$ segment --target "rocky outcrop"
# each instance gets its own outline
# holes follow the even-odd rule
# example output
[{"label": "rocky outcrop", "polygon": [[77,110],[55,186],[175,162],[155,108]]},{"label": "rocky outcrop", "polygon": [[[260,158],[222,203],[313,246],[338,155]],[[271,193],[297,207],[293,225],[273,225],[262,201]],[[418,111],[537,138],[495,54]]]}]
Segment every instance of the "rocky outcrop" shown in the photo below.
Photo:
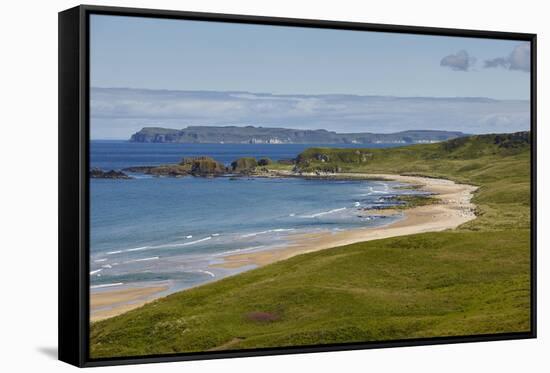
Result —
[{"label": "rocky outcrop", "polygon": [[245,158],[240,158],[231,163],[232,171],[236,173],[248,173],[253,172],[256,167],[258,166],[258,163],[255,158],[249,157],[243,157]]},{"label": "rocky outcrop", "polygon": [[131,179],[131,177],[124,173],[125,172],[115,170],[105,171],[99,168],[92,168],[90,171],[90,178],[112,179]]},{"label": "rocky outcrop", "polygon": [[269,158],[260,158],[258,161],[258,166],[263,166],[261,167],[267,166],[273,163],[271,159]]},{"label": "rocky outcrop", "polygon": [[175,177],[192,176],[201,176],[205,177],[218,176],[227,176],[233,179],[242,176],[259,176],[268,177],[273,175],[270,165],[273,165],[276,170],[282,165],[295,165],[294,169],[297,173],[299,171],[294,159],[274,161],[264,156],[258,160],[253,157],[244,157],[237,159],[227,166],[211,157],[205,156],[198,157],[186,157],[176,164],[167,164],[155,166],[138,166],[125,168],[123,171],[134,173],[140,173],[155,176]]},{"label": "rocky outcrop", "polygon": [[226,167],[221,163],[217,161],[210,157],[202,156],[204,157],[185,158],[180,162],[180,166],[184,167],[189,169],[189,174],[200,176],[217,175],[222,175],[228,171]]},{"label": "rocky outcrop", "polygon": [[202,156],[200,157],[189,157],[183,158],[179,164],[171,164],[156,166],[141,166],[126,168],[125,171],[131,172],[142,173],[155,176],[160,176],[179,177],[191,175],[196,176],[219,176],[228,173],[229,171],[223,164],[210,157]]}]

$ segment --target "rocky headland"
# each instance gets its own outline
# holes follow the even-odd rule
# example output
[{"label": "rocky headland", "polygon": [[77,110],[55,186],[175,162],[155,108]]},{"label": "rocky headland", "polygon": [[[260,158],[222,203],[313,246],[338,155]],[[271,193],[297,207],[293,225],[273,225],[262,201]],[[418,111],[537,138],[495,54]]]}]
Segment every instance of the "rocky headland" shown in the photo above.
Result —
[{"label": "rocky headland", "polygon": [[106,171],[99,168],[92,168],[90,171],[90,178],[109,179],[131,179],[132,177],[121,171],[116,170],[112,170]]}]

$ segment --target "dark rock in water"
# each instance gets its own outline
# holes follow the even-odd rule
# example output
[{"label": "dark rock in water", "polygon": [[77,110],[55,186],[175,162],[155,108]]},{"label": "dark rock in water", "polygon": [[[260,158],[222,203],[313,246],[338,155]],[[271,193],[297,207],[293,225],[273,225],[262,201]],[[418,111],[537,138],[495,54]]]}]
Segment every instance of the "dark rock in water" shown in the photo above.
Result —
[{"label": "dark rock in water", "polygon": [[261,166],[265,166],[269,165],[273,163],[271,159],[269,158],[262,158],[258,160],[258,165]]},{"label": "dark rock in water", "polygon": [[112,170],[108,171],[105,171],[99,168],[92,168],[90,171],[90,177],[92,178],[113,179],[131,179],[131,177],[121,171]]},{"label": "dark rock in water", "polygon": [[258,163],[255,158],[249,157],[243,157],[245,158],[240,158],[233,162],[231,164],[233,172],[240,173],[249,173],[253,171],[258,165]]},{"label": "dark rock in water", "polygon": [[171,176],[175,177],[180,176],[185,176],[189,174],[189,170],[179,165],[162,165],[160,166],[139,166],[131,167],[123,169],[123,171],[146,174],[158,177],[159,176]]},{"label": "dark rock in water", "polygon": [[148,174],[150,170],[158,166],[132,166],[134,167],[130,167],[122,169],[122,171],[136,173],[141,173]]}]

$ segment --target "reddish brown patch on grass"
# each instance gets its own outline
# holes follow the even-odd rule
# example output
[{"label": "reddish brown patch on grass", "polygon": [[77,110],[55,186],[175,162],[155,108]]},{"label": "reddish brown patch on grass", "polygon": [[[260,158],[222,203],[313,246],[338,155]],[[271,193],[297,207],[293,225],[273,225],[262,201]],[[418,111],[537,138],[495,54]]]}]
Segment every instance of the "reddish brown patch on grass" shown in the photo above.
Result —
[{"label": "reddish brown patch on grass", "polygon": [[251,312],[247,314],[246,315],[246,319],[249,321],[264,323],[277,321],[281,318],[277,314],[268,312],[264,312],[254,311],[256,312]]}]

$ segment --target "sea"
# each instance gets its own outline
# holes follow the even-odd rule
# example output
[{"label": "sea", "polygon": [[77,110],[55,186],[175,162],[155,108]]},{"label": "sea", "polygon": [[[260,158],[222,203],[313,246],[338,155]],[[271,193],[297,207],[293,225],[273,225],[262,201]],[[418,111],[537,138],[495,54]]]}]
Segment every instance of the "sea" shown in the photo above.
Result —
[{"label": "sea", "polygon": [[[130,174],[133,179],[90,179],[90,284],[93,291],[159,283],[169,284],[170,291],[185,289],[250,269],[250,265],[233,269],[215,267],[229,254],[275,249],[286,246],[293,235],[311,232],[334,232],[361,227],[373,227],[389,224],[400,217],[365,217],[360,214],[361,209],[381,206],[390,203],[389,196],[416,192],[405,189],[398,182],[363,180],[315,180],[296,178],[215,177],[209,178],[191,176],[182,178],[154,177],[141,174]],[[169,144],[91,140],[90,153],[91,166],[107,170],[118,170],[133,166],[156,165],[179,162],[181,158],[206,155],[228,165],[239,157],[268,157],[274,160],[295,158],[304,149],[315,146],[335,146],[322,144]],[[375,144],[368,147],[390,147],[396,144]],[[344,147],[365,147],[360,145],[350,144]]]}]

